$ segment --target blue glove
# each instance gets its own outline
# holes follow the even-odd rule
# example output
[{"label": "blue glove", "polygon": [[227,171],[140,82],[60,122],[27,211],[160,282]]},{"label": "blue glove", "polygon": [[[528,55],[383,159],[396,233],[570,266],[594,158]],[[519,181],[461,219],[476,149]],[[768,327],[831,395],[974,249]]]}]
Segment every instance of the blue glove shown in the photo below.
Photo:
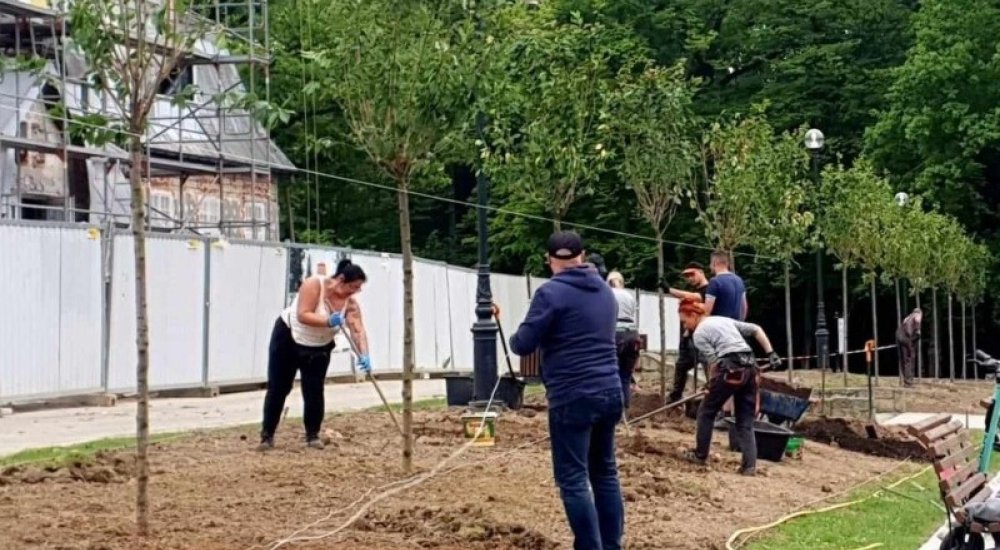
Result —
[{"label": "blue glove", "polygon": [[335,312],[331,314],[328,320],[328,325],[332,328],[336,328],[341,327],[344,323],[344,318],[341,312]]},{"label": "blue glove", "polygon": [[362,372],[367,374],[371,372],[371,361],[369,355],[365,354],[366,355],[361,355],[358,359],[358,366]]}]

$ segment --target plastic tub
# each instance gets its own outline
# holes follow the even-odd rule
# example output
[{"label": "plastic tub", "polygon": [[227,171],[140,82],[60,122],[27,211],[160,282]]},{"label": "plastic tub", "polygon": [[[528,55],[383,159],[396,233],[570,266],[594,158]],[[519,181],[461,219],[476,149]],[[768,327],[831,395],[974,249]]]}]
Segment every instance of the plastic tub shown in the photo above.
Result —
[{"label": "plastic tub", "polygon": [[448,406],[467,406],[473,397],[474,389],[473,378],[471,374],[457,373],[450,373],[444,376],[446,384],[446,401]]},{"label": "plastic tub", "polygon": [[[780,462],[784,456],[789,440],[793,434],[792,430],[763,421],[754,421],[754,433],[757,449],[757,458],[776,462]],[[729,430],[730,448],[734,451],[740,450],[735,437],[735,418],[726,418]]]}]

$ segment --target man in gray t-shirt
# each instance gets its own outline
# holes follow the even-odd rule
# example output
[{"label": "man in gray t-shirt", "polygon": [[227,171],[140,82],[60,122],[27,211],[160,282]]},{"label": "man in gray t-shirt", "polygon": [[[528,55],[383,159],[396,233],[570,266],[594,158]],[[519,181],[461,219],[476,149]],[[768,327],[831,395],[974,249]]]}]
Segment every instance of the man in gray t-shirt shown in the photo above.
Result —
[{"label": "man in gray t-shirt", "polygon": [[774,351],[764,331],[757,325],[718,316],[707,316],[704,305],[692,300],[682,300],[679,309],[680,320],[683,326],[692,333],[692,341],[702,359],[703,364],[709,367],[708,392],[702,402],[698,412],[695,451],[684,454],[686,459],[699,464],[707,464],[715,417],[730,397],[734,397],[735,409],[736,435],[743,456],[739,472],[744,475],[755,475],[756,447],[753,432],[753,422],[756,411],[757,377],[758,373],[752,351],[745,338],[754,337],[768,355],[772,367],[780,366],[781,360]]}]

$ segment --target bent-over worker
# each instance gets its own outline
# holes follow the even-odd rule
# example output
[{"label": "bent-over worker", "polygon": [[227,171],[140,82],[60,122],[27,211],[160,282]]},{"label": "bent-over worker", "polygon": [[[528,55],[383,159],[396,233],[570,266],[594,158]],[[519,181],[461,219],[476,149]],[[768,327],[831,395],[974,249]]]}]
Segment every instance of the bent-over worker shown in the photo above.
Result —
[{"label": "bent-over worker", "polygon": [[744,338],[754,337],[768,355],[772,368],[780,365],[781,361],[763,330],[757,325],[719,316],[707,316],[704,305],[693,300],[683,300],[679,307],[680,319],[685,328],[692,332],[692,341],[709,370],[708,392],[700,406],[697,419],[696,449],[686,453],[685,458],[698,464],[707,465],[715,418],[724,403],[731,397],[735,398],[735,417],[737,441],[742,452],[742,459],[739,474],[751,476],[756,474],[756,446],[753,430],[758,385],[757,378],[758,371],[752,351]]},{"label": "bent-over worker", "polygon": [[921,332],[922,312],[921,308],[915,308],[902,322],[896,332],[896,336],[900,365],[900,372],[905,387],[912,387],[914,378],[914,366]]},{"label": "bent-over worker", "polygon": [[319,437],[321,425],[325,412],[324,387],[335,336],[346,323],[358,348],[358,366],[366,373],[371,370],[366,333],[359,305],[353,297],[367,280],[363,269],[348,259],[339,261],[334,277],[312,276],[303,283],[291,305],[283,311],[274,325],[269,346],[267,391],[264,400],[260,450],[265,451],[274,448],[274,436],[284,408],[285,400],[292,389],[297,370],[301,372],[301,388],[304,405],[303,417],[307,447],[322,449],[323,444]]}]

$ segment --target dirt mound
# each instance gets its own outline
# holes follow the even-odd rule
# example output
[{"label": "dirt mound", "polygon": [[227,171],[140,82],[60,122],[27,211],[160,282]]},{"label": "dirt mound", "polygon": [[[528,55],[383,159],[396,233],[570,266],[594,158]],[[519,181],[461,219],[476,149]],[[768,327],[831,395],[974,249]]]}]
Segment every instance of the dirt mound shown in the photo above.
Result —
[{"label": "dirt mound", "polygon": [[397,511],[380,513],[373,518],[362,520],[355,526],[355,530],[382,533],[387,532],[405,534],[412,543],[423,548],[434,548],[459,546],[465,548],[539,549],[543,550],[557,548],[557,544],[538,532],[519,524],[498,523],[487,518],[482,508],[471,504],[455,508],[436,506],[405,508]]},{"label": "dirt mound", "polygon": [[128,454],[111,454],[102,452],[91,457],[78,459],[61,465],[37,465],[12,466],[0,471],[0,485],[54,483],[84,482],[91,483],[123,483],[135,476],[135,456]]},{"label": "dirt mound", "polygon": [[836,446],[846,450],[897,459],[909,458],[921,461],[925,460],[925,453],[919,443],[907,435],[904,428],[881,426],[877,425],[873,426],[875,438],[870,438],[866,422],[854,419],[834,418],[820,418],[801,422],[795,426],[795,431],[809,439]]}]

